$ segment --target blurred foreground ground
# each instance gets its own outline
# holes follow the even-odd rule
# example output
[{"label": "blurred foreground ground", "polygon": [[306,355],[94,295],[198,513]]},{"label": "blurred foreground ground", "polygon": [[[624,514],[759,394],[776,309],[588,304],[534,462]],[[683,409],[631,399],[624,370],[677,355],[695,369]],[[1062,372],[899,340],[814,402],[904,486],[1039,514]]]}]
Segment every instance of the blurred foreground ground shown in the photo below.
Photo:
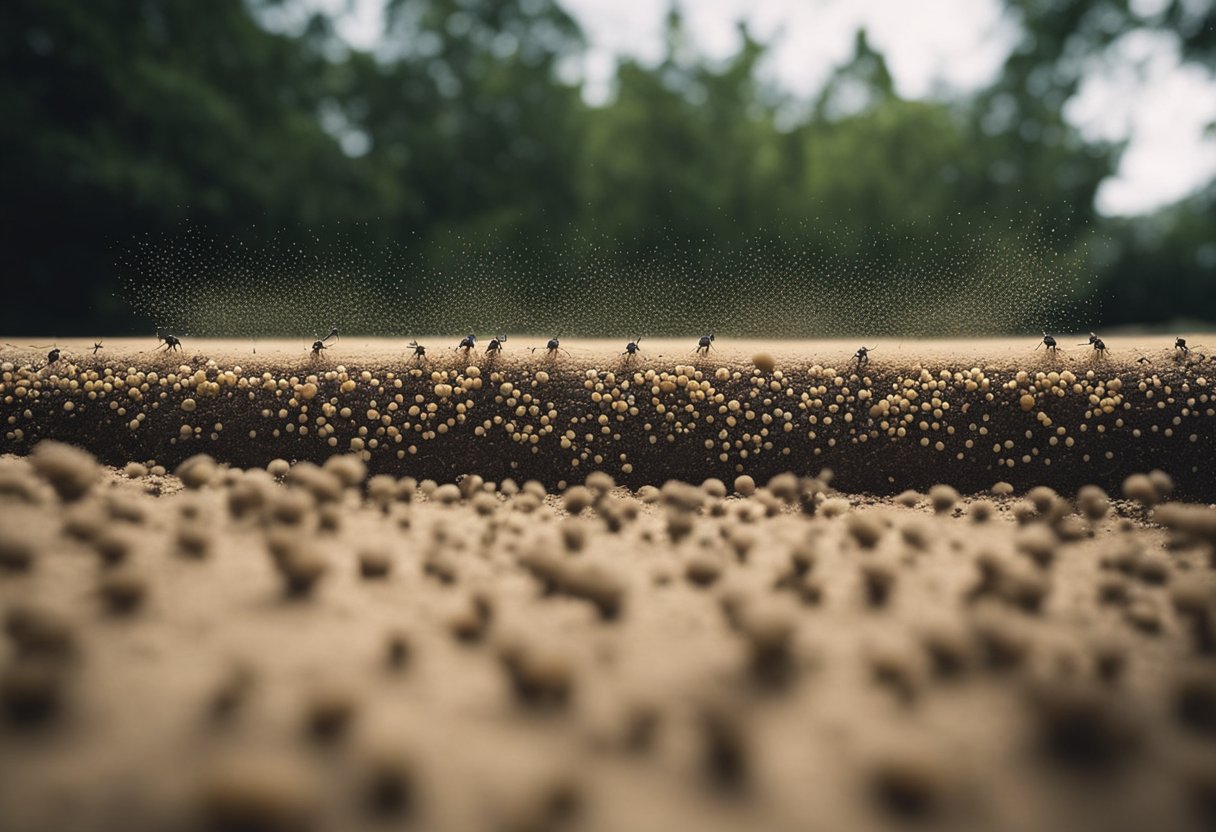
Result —
[{"label": "blurred foreground ground", "polygon": [[885,829],[913,825],[962,830],[1203,830],[1216,818],[1216,508],[1170,504],[1168,477],[1133,478],[1126,503],[1087,489],[1074,504],[1045,489],[962,498],[945,487],[888,501],[838,494],[827,481],[783,476],[756,492],[750,479],[625,492],[600,473],[560,495],[467,477],[459,486],[373,476],[353,457],[242,472],[196,457],[175,477],[99,468],[85,453],[48,443],[29,456],[0,458],[0,602],[6,634],[0,644],[0,814],[8,832],[198,829],[285,830],[375,828],[405,817],[419,830]]}]

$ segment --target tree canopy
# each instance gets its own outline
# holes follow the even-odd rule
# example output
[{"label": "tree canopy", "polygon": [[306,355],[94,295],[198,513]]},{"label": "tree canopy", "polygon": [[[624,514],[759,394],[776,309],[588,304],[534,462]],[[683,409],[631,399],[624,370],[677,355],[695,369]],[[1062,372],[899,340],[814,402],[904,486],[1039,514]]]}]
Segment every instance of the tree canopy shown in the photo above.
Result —
[{"label": "tree canopy", "polygon": [[[1057,304],[1027,303],[990,317],[965,309],[976,329],[1028,329],[1080,321],[1151,323],[1216,312],[1216,197],[1211,187],[1152,216],[1112,221],[1095,213],[1094,193],[1118,165],[1121,146],[1086,141],[1063,115],[1094,57],[1132,29],[1172,32],[1185,58],[1208,66],[1216,49],[1216,3],[1167,0],[1149,13],[1128,0],[1004,0],[1021,36],[993,85],[967,97],[904,100],[898,95],[883,56],[859,30],[852,54],[812,101],[800,101],[766,83],[760,70],[767,48],[742,27],[740,49],[726,61],[712,61],[697,52],[674,5],[667,19],[666,55],[655,65],[624,58],[607,103],[588,105],[568,67],[586,48],[580,28],[556,0],[387,0],[385,37],[373,51],[352,49],[320,13],[286,34],[264,25],[268,13],[302,9],[291,0],[12,0],[0,6],[0,173],[6,186],[1,244],[9,301],[0,308],[0,329],[49,334],[133,331],[147,325],[148,308],[132,308],[129,248],[140,241],[173,239],[185,223],[206,229],[210,240],[306,247],[338,231],[360,257],[359,280],[443,307],[456,302],[465,280],[500,280],[528,296],[492,320],[516,331],[554,325],[574,283],[632,296],[635,308],[572,318],[568,332],[664,331],[691,293],[704,308],[702,316],[741,332],[755,327],[735,311],[737,291],[774,299],[767,320],[788,336],[831,330],[834,323],[781,307],[792,295],[817,290],[845,292],[861,331],[902,331],[923,283],[947,291],[992,292],[1001,283],[1037,280]],[[184,267],[176,280],[233,288],[245,277],[210,273]],[[903,300],[870,307],[848,294],[859,287]],[[415,325],[451,326],[454,317],[406,318]]]}]

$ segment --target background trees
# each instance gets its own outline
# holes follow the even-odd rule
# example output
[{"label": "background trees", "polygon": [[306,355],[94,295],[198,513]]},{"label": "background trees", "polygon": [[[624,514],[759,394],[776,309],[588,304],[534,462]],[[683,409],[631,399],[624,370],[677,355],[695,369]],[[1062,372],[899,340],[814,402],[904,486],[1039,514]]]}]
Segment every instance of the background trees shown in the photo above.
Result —
[{"label": "background trees", "polygon": [[[250,253],[240,274],[222,274],[207,256],[176,266],[173,281],[233,292],[287,249],[302,251],[338,234],[380,303],[408,297],[439,309],[458,303],[469,279],[504,287],[493,320],[468,313],[419,317],[404,302],[393,320],[417,328],[471,325],[629,334],[683,330],[701,319],[741,333],[764,325],[777,334],[904,330],[921,291],[990,293],[1005,284],[1040,282],[1031,299],[986,318],[973,309],[953,310],[969,329],[1031,329],[1085,321],[1149,323],[1216,314],[1216,200],[1211,188],[1153,216],[1111,222],[1094,213],[1094,193],[1117,164],[1120,147],[1085,141],[1062,115],[1092,57],[1129,30],[1146,27],[1173,33],[1189,59],[1209,63],[1216,51],[1216,3],[1169,0],[1148,14],[1126,0],[1006,0],[1023,36],[994,85],[967,99],[906,101],[898,98],[881,54],[858,32],[852,60],[841,66],[814,101],[798,102],[764,84],[756,70],[766,48],[744,31],[740,51],[726,62],[706,61],[689,41],[676,11],[668,17],[666,57],[656,66],[623,60],[610,102],[589,107],[565,68],[584,46],[579,28],[554,0],[388,0],[387,35],[374,53],[349,49],[324,16],[313,15],[297,35],[275,34],[258,21],[292,0],[90,0],[13,0],[0,6],[0,132],[2,331],[51,333],[140,331],[149,311],[131,293],[162,291],[166,275],[139,274],[146,265],[123,255],[135,240],[174,240],[185,222],[207,230],[206,240],[247,242]],[[806,297],[821,294],[848,314],[816,317]],[[212,316],[213,334],[234,334],[246,326],[239,316],[220,324]],[[740,292],[762,308],[758,317],[738,313]],[[576,315],[573,297],[598,308]],[[267,328],[292,331],[287,318]]]}]

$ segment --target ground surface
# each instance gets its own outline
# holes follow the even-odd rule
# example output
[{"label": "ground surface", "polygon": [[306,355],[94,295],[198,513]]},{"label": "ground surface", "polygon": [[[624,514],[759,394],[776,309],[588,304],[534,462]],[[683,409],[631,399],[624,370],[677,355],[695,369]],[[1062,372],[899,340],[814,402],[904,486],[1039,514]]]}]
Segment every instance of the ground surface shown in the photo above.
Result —
[{"label": "ground surface", "polygon": [[971,492],[1003,479],[1023,489],[1042,483],[1067,492],[1091,482],[1113,491],[1129,473],[1157,468],[1170,471],[1182,496],[1216,500],[1216,481],[1205,463],[1216,451],[1210,360],[1198,345],[1189,356],[1173,349],[1173,338],[1110,341],[1103,357],[1062,334],[1059,354],[1034,349],[1034,339],[876,343],[864,368],[851,359],[858,344],[838,342],[717,342],[709,355],[693,355],[694,343],[643,340],[637,357],[622,356],[623,344],[565,340],[560,351],[547,356],[542,339],[510,338],[501,356],[486,356],[484,340],[469,354],[451,348],[454,339],[423,339],[428,355],[416,359],[402,342],[345,338],[314,357],[306,344],[190,340],[172,354],[146,341],[105,341],[98,353],[67,343],[54,364],[39,349],[0,348],[0,416],[6,426],[0,450],[24,454],[40,438],[57,438],[87,447],[111,465],[136,460],[171,468],[200,451],[236,465],[264,465],[275,458],[321,461],[335,453],[360,452],[373,471],[450,481],[472,471],[490,479],[535,479],[557,490],[601,469],[631,487],[678,478],[754,476],[761,484],[780,471],[811,472],[830,466],[845,490],[891,494],[944,481]]},{"label": "ground surface", "polygon": [[[966,830],[1203,829],[1216,802],[1216,576],[1213,572],[1216,508],[1145,507],[1085,492],[1079,508],[1047,491],[960,500],[945,489],[892,502],[839,495],[824,481],[784,477],[750,496],[729,496],[721,483],[628,493],[597,477],[560,497],[467,479],[459,487],[365,476],[354,458],[241,473],[195,458],[177,477],[103,471],[74,449],[49,444],[28,457],[0,458],[0,600],[7,636],[0,645],[0,816],[4,830],[373,829],[405,816],[414,828],[448,830],[877,829],[907,825]],[[1144,505],[1163,499],[1170,484],[1160,475],[1129,484]]]},{"label": "ground surface", "polygon": [[632,363],[612,344],[572,342],[551,358],[512,337],[503,356],[459,355],[436,341],[418,363],[397,344],[346,339],[314,358],[303,345],[197,341],[171,356],[132,342],[108,341],[96,356],[67,343],[56,363],[34,348],[0,349],[0,829],[17,832],[359,829],[399,823],[435,830],[879,829],[909,825],[965,830],[1206,829],[1216,820],[1216,526],[1211,361],[1158,342],[1113,343],[1105,360],[1074,346],[1057,356],[1011,341],[876,344],[868,367],[848,367],[854,343],[719,344],[708,357],[691,356],[691,345],[648,341]]}]

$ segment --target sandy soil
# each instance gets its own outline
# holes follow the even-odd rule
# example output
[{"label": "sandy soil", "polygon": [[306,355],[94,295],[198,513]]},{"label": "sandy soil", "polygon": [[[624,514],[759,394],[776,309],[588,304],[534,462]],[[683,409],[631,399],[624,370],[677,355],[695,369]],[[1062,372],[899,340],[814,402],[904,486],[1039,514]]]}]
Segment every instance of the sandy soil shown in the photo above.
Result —
[{"label": "sandy soil", "polygon": [[[772,355],[778,367],[816,364],[845,370],[851,366],[858,346],[871,347],[870,367],[939,364],[962,367],[978,366],[1085,370],[1098,365],[1085,334],[1056,334],[1059,350],[1049,355],[1033,336],[928,340],[873,338],[850,340],[715,339],[707,356],[697,357],[697,338],[642,338],[634,363],[623,361],[627,340],[563,338],[553,364],[603,369],[696,363],[698,367],[750,367],[756,354]],[[305,369],[338,365],[413,366],[413,341],[427,348],[425,367],[463,367],[472,362],[484,366],[489,336],[478,336],[474,350],[467,356],[456,347],[462,336],[442,335],[394,339],[351,335],[328,342],[318,364],[310,351],[310,341],[285,339],[255,340],[182,337],[180,350],[168,351],[153,338],[102,338],[97,353],[89,341],[58,341],[49,337],[0,337],[0,356],[18,363],[45,364],[48,349],[59,347],[62,359],[83,366],[153,363],[173,367],[172,359],[242,365],[248,369],[283,367]],[[1176,336],[1138,334],[1105,339],[1107,367],[1121,368],[1134,367],[1142,356],[1156,367],[1172,367],[1178,354],[1172,344],[1180,336],[1193,348],[1189,360],[1208,367],[1216,356],[1216,344],[1211,333],[1180,333]],[[500,357],[501,362],[542,367],[549,363],[544,336],[509,335]]]},{"label": "sandy soil", "polygon": [[0,457],[0,602],[7,634],[0,643],[0,817],[4,830],[357,829],[398,823],[435,830],[879,829],[912,825],[958,830],[1205,829],[1216,819],[1216,508],[1171,504],[1167,477],[1134,478],[1127,503],[1086,490],[1075,505],[1048,491],[958,499],[948,488],[891,501],[840,494],[820,479],[780,477],[758,492],[750,480],[627,492],[598,475],[560,495],[467,477],[459,487],[367,474],[357,455],[242,472],[195,457],[176,476],[104,469],[72,447],[45,444],[28,457]]},{"label": "sandy soil", "polygon": [[0,451],[26,453],[42,437],[85,446],[110,465],[136,460],[168,470],[199,451],[240,466],[265,465],[276,458],[319,462],[336,453],[358,452],[373,471],[447,481],[472,472],[494,481],[534,479],[557,491],[599,469],[632,488],[673,478],[730,480],[744,473],[763,483],[784,470],[806,475],[830,466],[841,489],[887,495],[944,481],[970,493],[1004,480],[1023,490],[1043,483],[1066,493],[1092,482],[1114,492],[1129,474],[1159,467],[1174,476],[1180,496],[1216,500],[1216,482],[1206,461],[1216,454],[1215,408],[1210,391],[1211,362],[1196,335],[1190,355],[1174,348],[1172,338],[1109,340],[1104,355],[1076,344],[1085,338],[1060,335],[1060,353],[1034,348],[1034,339],[875,343],[864,367],[852,358],[859,344],[838,342],[716,342],[708,355],[693,355],[694,341],[642,341],[637,357],[621,355],[625,344],[569,340],[550,356],[542,339],[510,338],[500,355],[486,355],[484,339],[469,353],[453,349],[454,339],[422,339],[428,354],[415,358],[403,342],[344,338],[313,356],[306,343],[185,340],[182,350],[170,353],[149,341],[107,340],[95,355],[82,344],[66,344],[53,364],[39,349],[6,347],[0,351],[0,415],[6,424]]},{"label": "sandy soil", "polygon": [[1216,434],[1207,355],[1173,350],[1173,339],[1114,341],[1102,357],[1062,335],[1059,355],[1017,341],[878,342],[864,367],[845,342],[725,343],[695,357],[691,343],[647,340],[632,359],[619,343],[567,341],[547,356],[542,339],[510,338],[502,355],[462,354],[433,338],[423,359],[396,342],[343,338],[314,357],[306,344],[193,341],[171,354],[140,340],[64,345],[53,363],[43,348],[0,347],[0,805],[4,831],[343,830],[400,824],[439,830],[881,829],[912,824],[955,830],[1204,829],[1216,822],[1216,514]]}]

